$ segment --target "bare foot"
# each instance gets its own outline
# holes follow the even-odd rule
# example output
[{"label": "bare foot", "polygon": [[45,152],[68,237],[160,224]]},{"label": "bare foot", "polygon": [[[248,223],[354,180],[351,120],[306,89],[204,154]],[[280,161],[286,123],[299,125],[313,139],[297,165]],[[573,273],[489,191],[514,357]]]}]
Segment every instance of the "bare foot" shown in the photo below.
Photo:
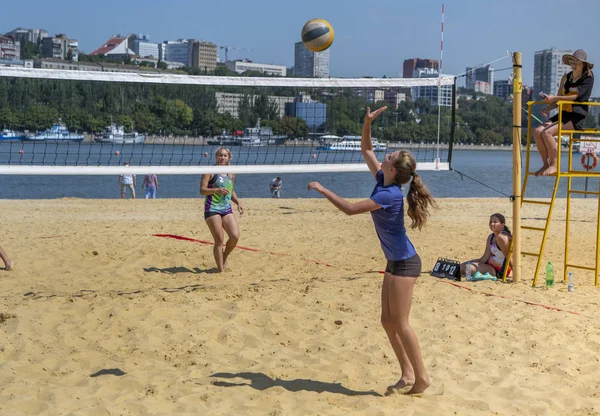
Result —
[{"label": "bare foot", "polygon": [[544,164],[542,167],[535,172],[535,176],[539,176],[543,174],[545,171],[545,170],[549,168],[549,165]]},{"label": "bare foot", "polygon": [[8,271],[12,271],[13,266],[14,264],[14,260],[8,260],[5,265],[5,270]]},{"label": "bare foot", "polygon": [[400,391],[409,387],[412,387],[415,381],[409,380],[400,379],[396,384],[388,386],[387,388],[386,395],[390,395]]},{"label": "bare foot", "polygon": [[551,176],[556,174],[557,172],[557,167],[551,165],[544,171],[542,175],[545,176]]},{"label": "bare foot", "polygon": [[408,395],[419,395],[425,391],[431,384],[431,380],[428,376],[426,379],[422,380],[416,380],[411,390],[406,393]]}]

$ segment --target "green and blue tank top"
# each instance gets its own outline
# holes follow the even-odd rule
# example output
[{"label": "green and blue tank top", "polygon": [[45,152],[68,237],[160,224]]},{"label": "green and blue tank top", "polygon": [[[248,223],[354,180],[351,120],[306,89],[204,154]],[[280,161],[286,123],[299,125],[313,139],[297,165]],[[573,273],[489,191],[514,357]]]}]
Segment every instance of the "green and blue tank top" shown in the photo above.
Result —
[{"label": "green and blue tank top", "polygon": [[216,174],[212,176],[209,182],[208,187],[212,189],[219,188],[225,188],[229,191],[227,195],[215,194],[207,195],[205,199],[205,212],[214,212],[222,214],[232,213],[231,204],[231,198],[233,190],[233,180],[229,174],[224,175]]}]

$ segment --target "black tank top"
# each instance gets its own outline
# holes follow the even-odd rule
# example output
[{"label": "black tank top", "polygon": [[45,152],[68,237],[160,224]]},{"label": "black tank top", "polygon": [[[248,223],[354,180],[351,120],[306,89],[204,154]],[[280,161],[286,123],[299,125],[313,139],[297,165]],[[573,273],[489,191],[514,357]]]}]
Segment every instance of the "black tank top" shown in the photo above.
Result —
[{"label": "black tank top", "polygon": [[[572,102],[573,101],[585,102],[589,100],[593,86],[593,78],[586,70],[581,77],[574,81],[572,81],[573,75],[573,71],[567,74],[561,95],[573,96]],[[564,112],[572,112],[583,115],[587,115],[589,105],[576,105],[566,104],[562,106]]]}]

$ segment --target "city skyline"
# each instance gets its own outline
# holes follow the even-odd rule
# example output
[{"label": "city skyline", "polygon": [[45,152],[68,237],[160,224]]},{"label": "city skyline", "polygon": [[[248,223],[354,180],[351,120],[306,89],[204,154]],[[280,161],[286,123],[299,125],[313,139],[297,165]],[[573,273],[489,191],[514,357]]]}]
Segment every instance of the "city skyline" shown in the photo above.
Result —
[{"label": "city skyline", "polygon": [[[68,0],[59,8],[39,0],[32,0],[26,9],[13,2],[5,5],[0,20],[0,29],[3,33],[18,27],[46,29],[50,35],[61,33],[78,40],[81,52],[89,53],[101,46],[112,34],[146,34],[156,43],[167,40],[192,38],[230,46],[229,60],[248,58],[255,62],[292,67],[294,60],[294,43],[299,40],[302,24],[311,18],[320,17],[330,21],[336,32],[336,39],[330,50],[330,75],[334,77],[384,76],[401,77],[404,60],[414,58],[440,60],[441,1],[424,0],[416,5],[383,0],[375,6],[367,6],[355,0],[349,0],[342,6],[309,0],[298,4],[282,4],[267,0],[261,0],[250,3],[233,0],[226,4],[214,3],[200,4],[182,0],[175,0],[167,7],[144,3],[121,3],[111,0],[98,4],[83,4]],[[466,67],[476,67],[507,56],[507,51],[522,51],[524,64],[523,79],[525,84],[532,85],[534,52],[554,47],[558,49],[585,49],[591,62],[600,64],[600,45],[592,34],[593,21],[600,13],[600,3],[596,0],[547,0],[543,6],[515,0],[507,0],[501,4],[488,0],[445,0],[443,74],[464,74]],[[577,31],[548,30],[548,26],[560,22],[561,12],[566,6],[586,9],[580,18]],[[505,58],[493,64],[496,79],[506,79],[510,73],[511,59]],[[592,96],[600,96],[600,87],[597,83]],[[219,55],[223,60],[223,51],[219,50]]]}]

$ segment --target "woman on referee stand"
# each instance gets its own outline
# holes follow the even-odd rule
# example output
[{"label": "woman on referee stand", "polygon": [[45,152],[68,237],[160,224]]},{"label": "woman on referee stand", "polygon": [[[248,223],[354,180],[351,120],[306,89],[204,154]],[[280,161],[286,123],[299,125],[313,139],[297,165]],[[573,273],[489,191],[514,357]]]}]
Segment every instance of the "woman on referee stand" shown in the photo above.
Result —
[{"label": "woman on referee stand", "polygon": [[[587,54],[584,50],[580,49],[571,54],[567,54],[562,57],[563,63],[569,65],[572,71],[562,77],[558,91],[556,96],[540,92],[543,99],[548,104],[542,111],[542,115],[547,116],[550,111],[558,106],[557,101],[566,101],[585,102],[589,100],[594,86],[593,64],[588,62]],[[549,176],[557,173],[558,151],[558,146],[554,137],[558,134],[558,113],[534,130],[534,138],[543,163],[542,167],[536,171],[535,176]],[[562,130],[582,130],[584,121],[588,112],[588,105],[564,104],[562,108]]]},{"label": "woman on referee stand", "polygon": [[[238,243],[240,236],[240,229],[232,210],[231,202],[236,203],[239,214],[243,216],[243,208],[241,202],[234,191],[234,185],[235,175],[226,173],[219,173],[215,174],[204,174],[201,179],[200,194],[205,196],[204,213],[205,220],[214,239],[214,245],[213,252],[218,272],[224,272],[227,268],[227,259]],[[216,164],[223,167],[223,171],[227,171],[226,166],[230,164],[232,154],[230,150],[224,147],[220,147],[215,151]],[[229,236],[224,248],[224,233]]]}]

